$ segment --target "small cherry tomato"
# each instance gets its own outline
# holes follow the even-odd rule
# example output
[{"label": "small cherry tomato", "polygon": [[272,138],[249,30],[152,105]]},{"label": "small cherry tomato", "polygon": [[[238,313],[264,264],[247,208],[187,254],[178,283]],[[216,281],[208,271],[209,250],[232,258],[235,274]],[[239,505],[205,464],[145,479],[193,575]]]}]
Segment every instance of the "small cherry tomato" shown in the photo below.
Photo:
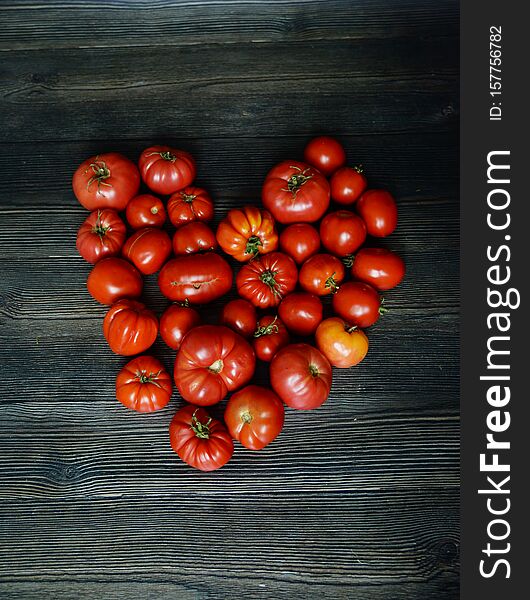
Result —
[{"label": "small cherry tomato", "polygon": [[389,250],[381,248],[362,248],[357,252],[353,258],[352,268],[351,272],[353,277],[358,280],[368,283],[378,290],[383,291],[396,287],[403,279],[405,275],[405,264],[402,258],[395,253]]},{"label": "small cherry tomato", "polygon": [[187,223],[195,221],[202,221],[207,222],[212,220],[214,215],[214,206],[211,197],[205,189],[193,186],[189,186],[172,195],[168,201],[167,210],[171,223],[177,228]]},{"label": "small cherry tomato", "polygon": [[345,275],[345,268],[343,262],[335,256],[327,254],[316,254],[305,261],[300,270],[299,279],[300,284],[303,289],[308,292],[320,296],[324,296],[336,292],[344,279]]},{"label": "small cherry tomato", "polygon": [[123,247],[122,252],[123,257],[131,261],[142,274],[147,275],[152,274],[160,270],[171,253],[171,240],[168,234],[164,230],[157,228],[149,227],[138,230],[128,239]]},{"label": "small cherry tomato", "polygon": [[177,304],[171,304],[164,312],[160,319],[160,334],[164,342],[172,349],[178,350],[184,337],[192,328],[197,326],[202,322],[199,313],[193,308],[188,306]]},{"label": "small cherry tomato", "polygon": [[366,226],[362,219],[354,213],[346,210],[340,210],[329,214],[322,220],[320,227],[320,236],[324,247],[330,252],[338,256],[343,257],[354,253],[364,242],[366,238]]},{"label": "small cherry tomato", "polygon": [[309,336],[314,334],[323,317],[323,308],[321,300],[316,296],[312,294],[304,292],[294,292],[285,297],[281,302],[278,309],[279,315],[281,319],[289,331],[295,335],[300,336]]},{"label": "small cherry tomato", "polygon": [[318,232],[314,227],[309,224],[303,223],[288,225],[280,235],[280,244],[282,251],[293,258],[297,264],[301,264],[311,256],[317,253],[320,247],[320,237]]},{"label": "small cherry tomato", "polygon": [[104,335],[112,351],[117,354],[127,356],[141,353],[147,350],[155,341],[158,331],[158,321],[154,313],[136,300],[122,299],[112,305],[105,317],[103,323],[103,329]]},{"label": "small cherry tomato", "polygon": [[221,324],[226,326],[246,338],[252,337],[256,329],[257,319],[256,309],[249,301],[242,299],[237,299],[229,302],[223,307],[220,320]]},{"label": "small cherry tomato", "polygon": [[340,204],[347,205],[353,204],[367,188],[367,180],[362,171],[362,167],[342,167],[333,174],[330,180],[330,186],[331,196],[334,201]]},{"label": "small cherry tomato", "polygon": [[349,326],[341,319],[337,317],[332,317],[321,322],[317,329],[315,336],[316,342],[319,349],[329,361],[332,366],[342,368],[347,368],[356,365],[362,361],[367,354],[369,345],[368,339],[364,332],[355,326]]},{"label": "small cherry tomato", "polygon": [[112,257],[101,260],[94,266],[87,279],[87,288],[90,294],[94,299],[102,304],[110,305],[123,298],[136,298],[141,295],[143,287],[143,281],[141,275],[135,267],[125,260],[120,258]]},{"label": "small cherry tomato", "polygon": [[119,253],[124,243],[126,230],[125,225],[118,215],[117,211],[110,209],[99,209],[92,212],[79,229],[77,234],[76,247],[80,255],[88,262],[93,264],[104,258],[115,256]]},{"label": "small cherry tomato", "polygon": [[126,210],[126,218],[131,228],[135,230],[146,227],[162,227],[166,220],[166,211],[163,202],[158,198],[149,194],[142,194],[133,198],[128,204]]},{"label": "small cherry tomato", "polygon": [[196,172],[195,160],[191,154],[182,150],[172,148],[168,146],[162,146],[158,145],[145,149],[142,153],[139,160],[139,167],[143,180],[150,189],[156,193],[167,195],[171,194],[191,184],[195,178]]},{"label": "small cherry tomato", "polygon": [[304,152],[304,160],[321,171],[324,175],[329,176],[346,162],[346,155],[343,146],[334,138],[327,136],[322,136],[312,139],[306,146]]},{"label": "small cherry tomato", "polygon": [[285,326],[277,316],[266,315],[258,321],[256,331],[254,332],[252,342],[254,350],[258,359],[266,362],[270,362],[279,349],[285,346],[289,343],[289,335]]},{"label": "small cherry tomato", "polygon": [[270,389],[254,385],[249,385],[232,395],[227,404],[224,415],[224,420],[230,433],[234,439],[238,440],[242,445],[251,450],[258,450],[262,449],[274,440],[280,433],[283,427],[284,419],[284,405],[278,396]]},{"label": "small cherry tomato", "polygon": [[393,197],[388,191],[376,189],[366,191],[357,202],[356,207],[357,211],[364,221],[369,234],[375,237],[385,237],[391,234],[397,228],[398,215],[397,206]]},{"label": "small cherry tomato", "polygon": [[177,230],[173,237],[173,250],[176,256],[180,255],[191,254],[200,252],[213,250],[217,248],[217,241],[214,233],[209,226],[204,223],[199,221],[195,221],[184,225]]},{"label": "small cherry tomato", "polygon": [[126,364],[118,374],[116,381],[116,397],[127,408],[140,412],[152,412],[162,409],[169,403],[172,392],[172,380],[160,361],[151,356],[144,355],[136,358]]},{"label": "small cherry tomato", "polygon": [[381,300],[379,295],[375,289],[368,284],[361,282],[347,282],[341,286],[337,293],[333,297],[332,305],[334,312],[348,323],[364,329],[374,324],[385,309],[381,305]]}]

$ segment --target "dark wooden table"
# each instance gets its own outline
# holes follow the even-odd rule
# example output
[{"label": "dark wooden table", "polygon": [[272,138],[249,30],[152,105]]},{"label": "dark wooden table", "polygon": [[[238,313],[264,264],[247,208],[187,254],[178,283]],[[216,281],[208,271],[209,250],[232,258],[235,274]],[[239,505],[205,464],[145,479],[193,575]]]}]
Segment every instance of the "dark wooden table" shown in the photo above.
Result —
[{"label": "dark wooden table", "polygon": [[[458,338],[458,4],[453,1],[331,0],[232,2],[90,0],[42,3],[16,0],[1,3],[0,304],[1,411],[0,416],[0,597],[5,598],[128,598],[316,598],[444,600],[458,597],[459,479]],[[371,350],[365,362],[354,370],[336,371],[331,398],[321,409],[301,414],[289,410],[283,435],[265,451],[253,454],[238,447],[232,461],[219,472],[205,475],[187,468],[170,450],[166,429],[180,399],[159,414],[144,416],[126,411],[114,398],[114,377],[124,359],[111,354],[103,340],[100,323],[105,310],[88,296],[84,283],[90,268],[75,252],[75,235],[85,215],[69,188],[72,171],[88,155],[115,149],[135,158],[149,143],[163,141],[191,150],[198,158],[198,181],[215,195],[218,219],[228,207],[257,201],[266,170],[283,158],[300,157],[305,141],[318,132],[340,137],[353,164],[362,162],[372,184],[387,186],[399,201],[400,226],[386,243],[406,257],[409,277],[386,297],[390,311],[370,332]],[[150,278],[146,298],[159,311],[165,304]],[[174,357],[158,343],[155,348],[170,369]]]}]

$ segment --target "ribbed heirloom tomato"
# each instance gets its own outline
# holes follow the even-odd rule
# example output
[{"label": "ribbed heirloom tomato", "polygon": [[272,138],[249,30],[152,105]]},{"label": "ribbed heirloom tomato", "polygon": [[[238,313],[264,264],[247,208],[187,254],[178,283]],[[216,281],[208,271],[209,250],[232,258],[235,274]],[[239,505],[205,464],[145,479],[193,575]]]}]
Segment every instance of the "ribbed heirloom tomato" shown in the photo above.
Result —
[{"label": "ribbed heirloom tomato", "polygon": [[152,412],[162,409],[169,403],[172,392],[172,380],[160,361],[151,356],[145,355],[136,358],[126,364],[118,374],[116,381],[116,397],[125,407],[140,412]]},{"label": "ribbed heirloom tomato", "polygon": [[76,247],[80,255],[88,262],[93,264],[102,258],[111,257],[119,254],[125,239],[126,230],[125,225],[118,215],[117,211],[110,209],[99,209],[92,212],[79,229],[77,234]]},{"label": "ribbed heirloom tomato", "polygon": [[291,333],[298,336],[309,336],[314,334],[323,317],[323,308],[322,303],[318,296],[305,292],[294,292],[285,297],[281,302],[278,309],[279,315],[284,324]]},{"label": "ribbed heirloom tomato", "polygon": [[327,214],[322,221],[320,227],[320,236],[323,246],[330,252],[338,256],[343,257],[350,255],[356,251],[364,242],[366,238],[366,226],[362,219],[354,213],[346,210],[341,210]]},{"label": "ribbed heirloom tomato", "polygon": [[300,222],[314,222],[321,218],[329,206],[330,196],[329,184],[326,179],[318,170],[303,162],[287,160],[273,167],[267,175],[262,190],[262,200],[264,205],[278,222],[286,224]]},{"label": "ribbed heirloom tomato", "polygon": [[397,227],[398,216],[397,205],[392,195],[386,190],[375,189],[366,191],[357,202],[355,206],[359,214],[365,222],[368,234],[377,237],[385,237],[391,234]]},{"label": "ribbed heirloom tomato", "polygon": [[324,175],[329,176],[346,162],[346,155],[343,146],[334,138],[327,136],[320,136],[309,141],[304,150],[304,160],[311,165],[317,168]]},{"label": "ribbed heirloom tomato", "polygon": [[143,285],[143,281],[141,275],[135,267],[125,260],[121,258],[112,257],[100,260],[92,269],[87,279],[87,288],[89,292],[94,299],[102,304],[110,305],[122,298],[137,298],[142,293]]},{"label": "ribbed heirloom tomato", "polygon": [[250,385],[233,394],[227,404],[224,415],[224,419],[228,429],[233,438],[237,440],[248,449],[257,450],[264,448],[278,436],[283,428],[284,418],[284,407],[282,401],[272,390],[257,385]]},{"label": "ribbed heirloom tomato", "polygon": [[249,302],[243,299],[238,299],[228,302],[223,308],[220,320],[221,324],[226,326],[246,338],[252,336],[256,330],[257,318],[256,308]]},{"label": "ribbed heirloom tomato", "polygon": [[139,271],[145,275],[156,273],[163,265],[171,253],[172,245],[170,237],[164,230],[152,227],[138,229],[126,242],[122,251],[122,255],[133,263]]},{"label": "ribbed heirloom tomato", "polygon": [[279,252],[274,252],[262,256],[242,266],[236,277],[236,283],[239,295],[248,300],[257,307],[266,308],[278,305],[284,296],[293,291],[297,283],[298,275],[296,266],[291,257]]},{"label": "ribbed heirloom tomato", "polygon": [[187,223],[195,221],[202,221],[207,222],[213,219],[214,213],[214,206],[210,196],[205,189],[193,186],[189,186],[172,195],[168,201],[167,210],[171,223],[177,228]]},{"label": "ribbed heirloom tomato", "polygon": [[308,292],[320,296],[324,296],[336,292],[344,279],[345,275],[345,268],[343,262],[336,257],[328,254],[318,254],[311,257],[303,264],[299,274],[299,281],[302,288]]},{"label": "ribbed heirloom tomato", "polygon": [[115,152],[111,152],[91,157],[83,162],[74,173],[72,183],[74,193],[81,204],[90,211],[103,208],[110,208],[120,211],[125,209],[128,203],[138,192],[140,184],[140,175],[135,164],[123,155]]},{"label": "ribbed heirloom tomato", "polygon": [[257,357],[259,359],[266,362],[270,362],[279,349],[285,346],[289,343],[289,335],[285,326],[281,320],[276,316],[266,315],[258,321],[256,330],[253,335],[252,344]]},{"label": "ribbed heirloom tomato", "polygon": [[270,367],[270,379],[272,387],[286,405],[292,408],[305,410],[317,408],[325,402],[329,395],[332,382],[332,368],[325,356],[317,349],[307,344],[291,344],[281,349],[273,358]]},{"label": "ribbed heirloom tomato", "polygon": [[172,349],[178,350],[185,335],[194,327],[198,326],[201,322],[201,318],[198,312],[193,308],[188,306],[177,304],[172,304],[165,310],[160,319],[160,334],[164,342]]},{"label": "ribbed heirloom tomato", "polygon": [[255,355],[251,346],[244,338],[227,327],[210,325],[203,325],[194,328],[185,336],[182,342],[175,362],[174,377],[175,383],[181,395],[186,401],[201,406],[213,405],[223,399],[229,391],[233,391],[245,385],[253,377],[255,366]]},{"label": "ribbed heirloom tomato", "polygon": [[369,345],[368,339],[364,332],[355,326],[349,326],[341,319],[337,317],[334,317],[323,320],[318,327],[315,336],[316,342],[319,349],[334,367],[347,368],[355,365],[362,361],[367,353]]},{"label": "ribbed heirloom tomato", "polygon": [[169,429],[170,443],[173,449],[184,462],[193,467],[202,471],[212,471],[218,469],[226,464],[233,454],[234,448],[233,442],[229,433],[221,422],[210,417],[204,409],[193,405],[188,405],[179,410],[172,419]]},{"label": "ribbed heirloom tomato", "polygon": [[127,221],[131,227],[136,230],[145,227],[162,227],[166,220],[166,210],[162,201],[158,198],[150,194],[143,194],[134,197],[128,204],[126,210],[126,217]]},{"label": "ribbed heirloom tomato", "polygon": [[297,264],[301,264],[311,256],[317,253],[320,247],[320,237],[318,232],[314,227],[309,224],[304,223],[288,225],[280,235],[280,246],[282,251],[293,258]]},{"label": "ribbed heirloom tomato", "polygon": [[403,279],[405,275],[405,264],[402,258],[395,253],[389,250],[381,248],[362,248],[354,255],[351,271],[354,278],[369,284],[379,291],[384,291],[396,287]]},{"label": "ribbed heirloom tomato", "polygon": [[168,195],[173,193],[191,184],[195,177],[196,173],[195,161],[192,155],[187,152],[167,146],[158,145],[145,149],[142,153],[139,160],[139,167],[143,180],[151,190],[159,194]]},{"label": "ribbed heirloom tomato", "polygon": [[278,236],[272,215],[266,210],[261,210],[254,206],[246,206],[241,209],[233,209],[229,211],[218,227],[216,236],[220,246],[225,252],[240,262],[248,261],[259,254],[264,254],[276,250],[278,246]]},{"label": "ribbed heirloom tomato", "polygon": [[200,221],[196,221],[185,224],[176,231],[173,237],[173,250],[176,255],[184,255],[213,250],[217,248],[217,241],[214,233],[208,225]]},{"label": "ribbed heirloom tomato", "polygon": [[360,167],[342,167],[334,173],[330,180],[330,184],[331,198],[337,203],[345,205],[351,205],[357,200],[366,189],[367,185],[367,180]]},{"label": "ribbed heirloom tomato", "polygon": [[158,331],[158,321],[154,313],[142,303],[134,300],[122,299],[112,305],[105,317],[103,323],[103,329],[104,335],[112,351],[117,354],[127,356],[141,353],[148,349],[155,341]]},{"label": "ribbed heirloom tomato", "polygon": [[351,326],[354,325],[363,329],[369,327],[374,324],[385,309],[381,305],[381,298],[375,289],[368,284],[361,282],[347,282],[341,286],[337,293],[334,295],[332,303],[334,312],[343,319]]}]

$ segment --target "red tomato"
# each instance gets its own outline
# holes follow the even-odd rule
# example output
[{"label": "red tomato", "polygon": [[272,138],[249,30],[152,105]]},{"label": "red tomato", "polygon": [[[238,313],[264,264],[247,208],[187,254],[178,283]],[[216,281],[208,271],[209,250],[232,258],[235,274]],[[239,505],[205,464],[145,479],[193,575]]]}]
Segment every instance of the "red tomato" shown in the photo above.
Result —
[{"label": "red tomato", "polygon": [[280,246],[283,252],[289,255],[296,263],[300,264],[313,255],[317,253],[320,247],[320,237],[318,231],[312,226],[308,224],[303,223],[299,224],[293,224],[286,227],[280,236]]},{"label": "red tomato", "polygon": [[356,203],[356,207],[359,214],[365,222],[368,233],[375,237],[385,237],[389,235],[396,229],[397,225],[398,215],[396,202],[390,193],[385,190],[377,190],[367,190]]},{"label": "red tomato", "polygon": [[367,188],[367,180],[362,171],[362,167],[342,167],[333,174],[330,181],[331,198],[339,204],[350,205],[356,201]]},{"label": "red tomato", "polygon": [[139,271],[145,275],[149,275],[158,271],[166,261],[170,254],[172,246],[170,237],[164,230],[157,228],[144,228],[136,231],[126,242],[122,251],[123,256],[134,264]]},{"label": "red tomato", "polygon": [[346,155],[343,146],[334,138],[326,136],[321,136],[312,139],[306,146],[304,150],[304,161],[317,168],[324,175],[329,176],[346,162]]},{"label": "red tomato", "polygon": [[187,223],[195,221],[202,221],[207,222],[212,220],[214,215],[214,206],[210,196],[207,191],[198,187],[190,186],[172,195],[168,200],[167,209],[171,223],[177,228]]},{"label": "red tomato", "polygon": [[143,181],[152,191],[164,195],[172,194],[191,184],[195,178],[196,172],[195,160],[191,154],[182,150],[172,148],[168,146],[159,146],[161,145],[148,148],[143,151],[139,160],[139,166]]},{"label": "red tomato", "polygon": [[202,471],[213,471],[225,465],[232,457],[234,449],[233,442],[229,433],[221,422],[210,417],[204,409],[191,405],[187,405],[178,411],[173,418],[169,428],[170,442],[173,449],[184,462],[193,467]]},{"label": "red tomato", "polygon": [[333,297],[333,311],[350,325],[354,325],[361,328],[365,328],[369,327],[375,323],[384,310],[382,306],[380,297],[376,290],[371,286],[362,282],[347,282],[341,286],[337,293]]},{"label": "red tomato", "polygon": [[154,343],[158,332],[158,321],[154,313],[136,300],[122,299],[112,305],[105,317],[103,323],[103,329],[104,335],[112,351],[118,354],[126,356],[142,353]]},{"label": "red tomato", "polygon": [[116,396],[119,401],[128,408],[140,412],[152,412],[162,409],[169,403],[172,392],[172,383],[171,378],[160,361],[151,356],[144,355],[136,358],[125,365],[119,373],[116,379]]},{"label": "red tomato", "polygon": [[320,323],[315,335],[317,345],[320,350],[333,366],[341,368],[347,368],[355,365],[361,362],[367,354],[369,345],[368,339],[364,332],[355,326],[351,327],[346,324],[343,320],[337,317],[326,319]]},{"label": "red tomato", "polygon": [[257,307],[264,308],[278,305],[284,296],[293,291],[296,285],[298,276],[296,265],[290,257],[282,253],[272,252],[252,261],[241,268],[236,277],[236,284],[240,296],[248,300]]},{"label": "red tomato", "polygon": [[304,292],[296,292],[288,295],[281,302],[278,309],[280,318],[292,334],[300,336],[309,336],[314,334],[323,317],[323,308],[321,300],[315,295]]},{"label": "red tomato", "polygon": [[279,223],[314,222],[321,218],[329,206],[330,196],[329,184],[321,173],[309,165],[303,162],[287,160],[273,167],[266,177],[262,190],[262,200],[264,205]]},{"label": "red tomato", "polygon": [[175,362],[174,379],[181,396],[187,401],[202,406],[213,405],[222,400],[228,392],[233,391],[243,386],[252,378],[255,368],[255,354],[249,343],[241,336],[225,326],[203,325],[194,328],[187,333],[182,342]]},{"label": "red tomato", "polygon": [[253,206],[246,206],[241,209],[233,209],[228,212],[226,217],[220,223],[217,230],[217,239],[221,248],[228,254],[242,263],[249,260],[260,254],[264,254],[276,250],[278,243],[278,235],[276,231],[274,220],[269,212]]},{"label": "red tomato", "polygon": [[199,313],[194,309],[190,307],[177,304],[172,304],[165,310],[160,319],[160,334],[165,343],[174,350],[178,350],[183,338],[192,328],[197,326],[202,322]]},{"label": "red tomato", "polygon": [[324,296],[336,292],[344,279],[345,275],[345,268],[343,262],[336,257],[328,254],[317,254],[305,261],[301,268],[299,275],[299,281],[302,288],[308,292],[320,296]]},{"label": "red tomato", "polygon": [[344,257],[354,253],[364,242],[366,238],[366,226],[362,219],[354,213],[346,210],[340,210],[329,214],[322,220],[320,227],[320,236],[324,247],[330,252],[339,256]]},{"label": "red tomato", "polygon": [[212,252],[203,254],[193,254],[180,256],[169,261],[162,267],[158,277],[158,284],[162,294],[172,301],[183,302],[187,301],[197,304],[206,304],[226,294],[231,289],[233,278],[231,266],[220,256]]},{"label": "red tomato", "polygon": [[72,183],[74,193],[81,204],[87,209],[91,211],[98,209],[110,208],[120,211],[125,209],[129,201],[137,194],[140,184],[140,175],[135,164],[124,156],[118,153],[112,152],[91,157],[83,162],[74,173]]},{"label": "red tomato", "polygon": [[162,227],[166,220],[166,210],[162,201],[158,198],[149,194],[143,194],[133,198],[128,204],[126,210],[126,218],[129,224],[134,230],[146,227]]},{"label": "red tomato", "polygon": [[251,303],[246,300],[241,299],[237,299],[229,302],[224,306],[221,315],[221,324],[226,326],[246,338],[252,336],[256,330],[257,318],[256,309]]},{"label": "red tomato", "polygon": [[102,304],[110,305],[123,298],[134,298],[139,297],[142,292],[143,286],[143,281],[141,276],[137,269],[125,260],[120,258],[111,257],[101,260],[94,266],[87,279],[87,288],[90,294],[94,299]]},{"label": "red tomato", "polygon": [[291,344],[281,349],[272,359],[270,367],[270,379],[272,387],[286,405],[292,408],[305,410],[317,408],[325,402],[329,395],[332,382],[332,369],[330,363],[320,351],[307,344]]},{"label": "red tomato", "polygon": [[118,215],[117,212],[111,209],[99,209],[92,212],[79,229],[77,234],[76,247],[80,255],[88,262],[93,264],[106,257],[111,257],[119,254],[124,242],[126,229],[125,225]]},{"label": "red tomato", "polygon": [[389,250],[381,248],[363,248],[354,255],[352,267],[352,274],[355,279],[368,283],[378,290],[383,291],[396,287],[403,279],[405,275],[405,264],[402,258],[393,252]]},{"label": "red tomato", "polygon": [[195,221],[182,226],[175,233],[173,237],[173,250],[176,255],[180,255],[191,254],[200,252],[213,250],[217,248],[217,241],[214,233],[209,226],[204,223],[199,221]]},{"label": "red tomato", "polygon": [[270,389],[254,385],[249,385],[231,396],[227,404],[224,415],[224,419],[228,429],[233,438],[239,441],[242,445],[251,450],[258,450],[262,449],[274,440],[280,433],[283,427],[284,419],[284,405],[278,396]]},{"label": "red tomato", "polygon": [[252,342],[255,353],[258,358],[263,361],[270,362],[279,349],[285,346],[289,343],[289,335],[282,321],[276,316],[267,315],[258,320],[257,328],[254,334]]}]

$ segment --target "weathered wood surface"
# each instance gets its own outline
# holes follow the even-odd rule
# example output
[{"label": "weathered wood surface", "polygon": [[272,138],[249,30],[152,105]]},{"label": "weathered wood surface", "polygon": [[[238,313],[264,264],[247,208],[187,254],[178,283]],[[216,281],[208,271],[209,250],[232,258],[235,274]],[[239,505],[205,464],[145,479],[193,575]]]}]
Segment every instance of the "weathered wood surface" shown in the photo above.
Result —
[{"label": "weathered wood surface", "polygon": [[[45,3],[18,0],[0,4],[0,117],[0,362],[0,596],[14,599],[39,598],[332,598],[383,600],[450,600],[458,597],[459,485],[458,337],[459,313],[458,236],[458,6],[456,2],[308,0],[221,2],[169,0]],[[168,448],[167,425],[180,401],[175,395],[167,409],[149,417],[130,413],[113,400],[114,376],[125,359],[112,355],[102,337],[101,318],[106,310],[92,301],[83,285],[90,268],[75,252],[75,233],[85,214],[70,190],[71,173],[86,155],[118,149],[133,158],[152,141],[174,142],[197,154],[199,180],[217,201],[217,221],[228,207],[259,200],[260,185],[268,169],[280,159],[300,156],[305,141],[316,132],[340,136],[353,163],[363,163],[372,185],[388,186],[399,200],[400,228],[385,244],[404,254],[408,270],[406,282],[386,295],[390,311],[369,333],[371,348],[368,358],[356,370],[335,371],[331,398],[320,410],[301,414],[289,409],[283,434],[265,451],[253,454],[238,448],[232,462],[216,474],[202,474],[188,469]],[[156,276],[146,281],[145,297],[158,312],[166,305],[156,286]],[[174,355],[158,341],[154,348],[170,370]],[[266,383],[266,368],[261,365],[256,380]],[[215,321],[218,302],[206,317]]]}]

